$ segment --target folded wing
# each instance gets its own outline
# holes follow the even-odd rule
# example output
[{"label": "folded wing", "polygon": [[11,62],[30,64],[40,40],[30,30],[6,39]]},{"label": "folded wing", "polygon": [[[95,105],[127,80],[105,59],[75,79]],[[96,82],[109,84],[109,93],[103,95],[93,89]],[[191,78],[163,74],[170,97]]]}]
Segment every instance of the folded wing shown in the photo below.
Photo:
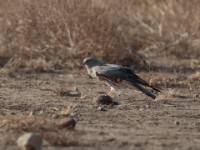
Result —
[{"label": "folded wing", "polygon": [[102,77],[103,77],[108,80],[114,84],[120,82],[122,80],[128,81],[128,83],[129,83],[136,88],[141,91],[145,94],[149,96],[154,99],[156,98],[156,96],[148,90],[143,87],[144,86],[149,87],[158,92],[161,92],[157,88],[149,84],[149,83],[142,79],[137,75],[135,73],[132,69],[126,67],[118,66],[120,65],[106,64],[102,64],[104,65],[95,66],[94,70],[96,71],[97,76]]}]

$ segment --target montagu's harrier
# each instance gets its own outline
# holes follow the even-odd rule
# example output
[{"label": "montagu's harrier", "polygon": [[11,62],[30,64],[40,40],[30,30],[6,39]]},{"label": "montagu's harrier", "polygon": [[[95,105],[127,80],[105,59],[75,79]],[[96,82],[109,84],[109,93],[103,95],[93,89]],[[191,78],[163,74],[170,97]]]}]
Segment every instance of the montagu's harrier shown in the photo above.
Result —
[{"label": "montagu's harrier", "polygon": [[156,97],[154,94],[144,87],[149,87],[155,91],[160,92],[157,88],[151,85],[147,82],[139,77],[132,69],[118,65],[112,64],[108,64],[102,61],[97,60],[97,59],[92,57],[88,57],[83,60],[83,64],[86,66],[89,76],[93,78],[97,78],[101,81],[102,81],[111,87],[111,89],[109,93],[107,94],[110,96],[114,93],[118,93],[119,90],[122,85],[130,85],[140,91],[149,96],[153,99],[157,98]]}]

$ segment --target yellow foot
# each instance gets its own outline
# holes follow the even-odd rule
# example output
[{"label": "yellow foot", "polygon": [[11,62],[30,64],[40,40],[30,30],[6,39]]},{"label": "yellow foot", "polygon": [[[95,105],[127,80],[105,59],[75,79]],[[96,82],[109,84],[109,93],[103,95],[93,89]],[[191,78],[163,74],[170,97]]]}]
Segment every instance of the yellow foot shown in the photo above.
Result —
[{"label": "yellow foot", "polygon": [[111,97],[113,95],[114,91],[114,89],[112,87],[111,89],[107,95]]}]

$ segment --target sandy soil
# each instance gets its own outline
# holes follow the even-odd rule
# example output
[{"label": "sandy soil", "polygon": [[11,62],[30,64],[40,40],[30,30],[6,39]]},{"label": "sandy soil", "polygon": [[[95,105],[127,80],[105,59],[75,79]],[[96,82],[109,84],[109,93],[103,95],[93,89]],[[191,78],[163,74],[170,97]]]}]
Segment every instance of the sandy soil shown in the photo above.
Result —
[{"label": "sandy soil", "polygon": [[[64,149],[121,149],[136,149],[140,150],[145,149],[152,149],[156,150],[163,149],[178,149],[187,150],[200,148],[200,107],[199,103],[200,99],[198,94],[200,86],[197,81],[189,84],[186,80],[187,74],[178,75],[167,71],[163,74],[168,78],[175,78],[176,82],[170,80],[165,87],[161,81],[160,85],[163,91],[166,91],[173,87],[176,91],[161,99],[154,101],[142,94],[136,92],[131,89],[123,89],[121,96],[115,96],[114,100],[120,103],[119,105],[109,106],[102,106],[106,111],[100,111],[97,105],[94,104],[93,99],[103,92],[108,92],[109,88],[93,79],[89,79],[85,72],[72,74],[67,73],[41,73],[37,74],[31,73],[14,73],[7,76],[2,76],[0,82],[0,116],[1,120],[0,127],[0,149],[9,150],[19,149],[16,145],[16,141],[19,136],[26,132],[40,133],[44,139],[43,150]],[[60,120],[69,116],[73,117],[77,122],[76,126],[74,130],[60,130],[55,127]],[[148,80],[151,75],[158,75],[158,73],[152,72],[151,73],[141,72],[141,76]],[[76,94],[62,96],[61,92],[68,90]]]}]

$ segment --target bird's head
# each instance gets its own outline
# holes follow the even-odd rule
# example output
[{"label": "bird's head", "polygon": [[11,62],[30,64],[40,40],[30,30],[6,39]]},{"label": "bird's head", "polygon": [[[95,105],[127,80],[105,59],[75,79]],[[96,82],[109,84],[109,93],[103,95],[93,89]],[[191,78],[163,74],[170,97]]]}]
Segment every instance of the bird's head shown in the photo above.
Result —
[{"label": "bird's head", "polygon": [[93,57],[88,57],[83,60],[83,65],[84,65],[89,68],[91,68],[99,64],[102,64],[102,62]]}]

